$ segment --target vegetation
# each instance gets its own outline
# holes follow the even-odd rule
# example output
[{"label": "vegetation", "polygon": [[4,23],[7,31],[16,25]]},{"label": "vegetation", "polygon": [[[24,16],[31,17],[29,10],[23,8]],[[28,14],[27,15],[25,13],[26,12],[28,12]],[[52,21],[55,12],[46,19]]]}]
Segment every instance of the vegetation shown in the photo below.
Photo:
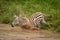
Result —
[{"label": "vegetation", "polygon": [[50,23],[51,23],[51,28],[49,28],[45,25],[42,26],[42,28],[54,31],[58,31],[59,33],[60,29],[60,0],[0,0],[0,23],[11,23],[14,18],[15,13],[17,15],[21,14],[27,17],[31,16],[33,13],[38,12],[36,11],[42,12],[47,15],[52,15],[52,17],[50,18],[46,17],[45,19]]}]

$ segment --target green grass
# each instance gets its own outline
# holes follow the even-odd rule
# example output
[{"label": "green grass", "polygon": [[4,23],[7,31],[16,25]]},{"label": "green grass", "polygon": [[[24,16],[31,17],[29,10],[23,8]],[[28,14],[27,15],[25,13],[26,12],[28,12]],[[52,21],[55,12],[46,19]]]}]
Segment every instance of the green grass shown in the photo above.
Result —
[{"label": "green grass", "polygon": [[[60,31],[60,0],[0,0],[0,11],[1,9],[0,14],[0,23],[11,23],[13,21],[15,13],[17,15],[21,14],[27,17],[31,16],[32,14],[39,11],[40,12],[42,12],[47,15],[51,15],[54,16],[50,19],[47,17],[45,18],[48,22],[52,24],[52,27],[48,30],[52,30],[56,31],[54,30]],[[42,28],[47,27],[45,25],[41,27],[44,27]],[[47,28],[45,28],[45,29],[46,29]]]}]

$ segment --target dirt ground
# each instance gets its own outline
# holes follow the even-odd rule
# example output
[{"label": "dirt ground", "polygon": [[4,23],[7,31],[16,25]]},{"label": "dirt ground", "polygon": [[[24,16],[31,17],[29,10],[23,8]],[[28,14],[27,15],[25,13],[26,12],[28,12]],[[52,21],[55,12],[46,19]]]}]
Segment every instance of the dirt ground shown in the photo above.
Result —
[{"label": "dirt ground", "polygon": [[0,24],[0,40],[60,40],[60,34],[58,33],[54,33],[44,30],[28,30],[22,29],[19,27],[13,27],[13,28],[8,24]]}]

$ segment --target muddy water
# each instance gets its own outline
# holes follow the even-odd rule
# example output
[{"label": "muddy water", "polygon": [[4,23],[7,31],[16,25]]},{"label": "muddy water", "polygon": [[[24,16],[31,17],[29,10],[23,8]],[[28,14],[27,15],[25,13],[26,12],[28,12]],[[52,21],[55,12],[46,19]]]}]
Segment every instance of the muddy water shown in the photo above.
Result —
[{"label": "muddy water", "polygon": [[55,33],[44,30],[29,30],[21,29],[20,27],[16,27],[12,28],[10,25],[6,24],[0,24],[0,40],[60,40],[60,33]]}]

